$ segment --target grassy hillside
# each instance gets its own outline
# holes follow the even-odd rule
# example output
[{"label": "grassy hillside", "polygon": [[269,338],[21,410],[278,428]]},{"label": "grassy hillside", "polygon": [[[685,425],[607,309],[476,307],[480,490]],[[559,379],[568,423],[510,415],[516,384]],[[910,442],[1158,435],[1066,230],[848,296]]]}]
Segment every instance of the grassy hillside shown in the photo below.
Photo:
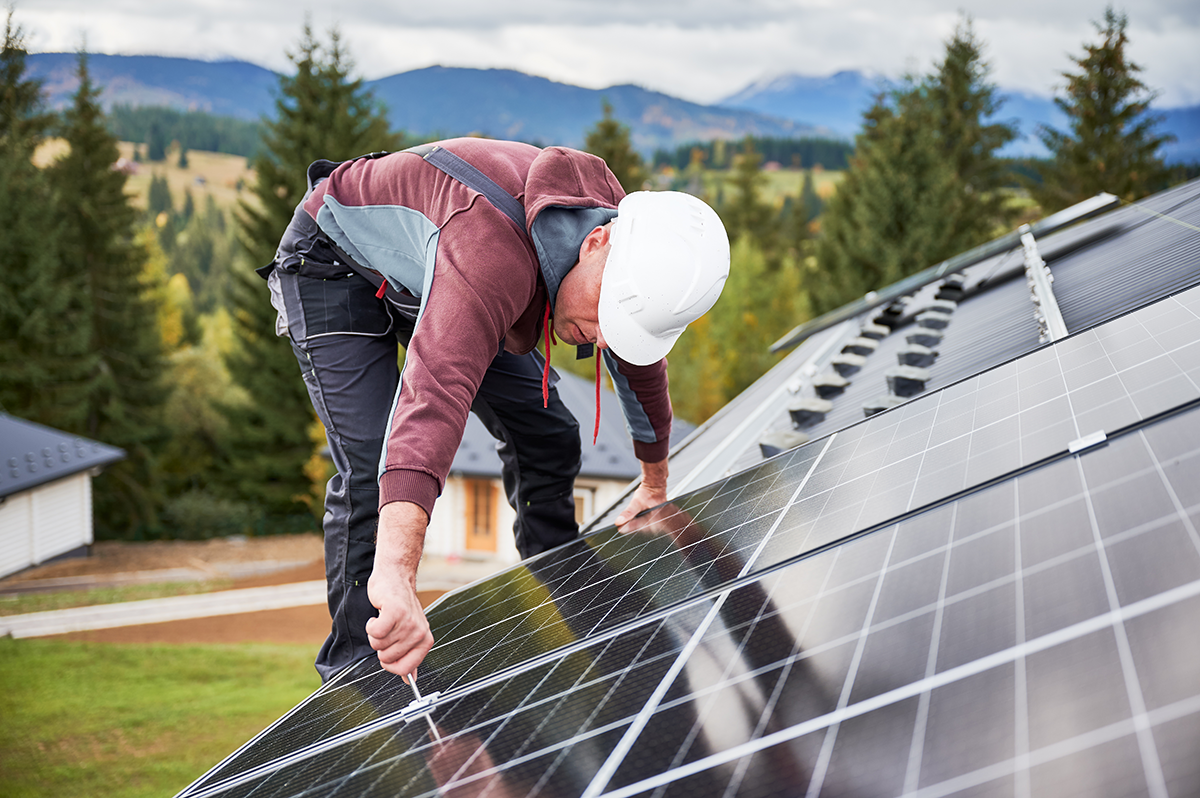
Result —
[{"label": "grassy hillside", "polygon": [[[127,185],[137,207],[145,207],[151,177],[156,174],[165,174],[177,207],[182,204],[185,190],[190,190],[198,207],[202,207],[207,195],[211,195],[221,209],[232,210],[240,199],[253,200],[249,190],[253,183],[254,173],[243,156],[197,151],[188,151],[189,166],[185,170],[178,167],[178,151],[172,148],[165,161],[156,163],[130,163],[131,171]],[[765,172],[764,195],[778,207],[786,196],[799,197],[806,170],[783,168]],[[845,172],[816,168],[813,172],[815,190],[826,201],[834,192]],[[726,184],[733,178],[729,170],[706,170],[704,174],[705,188],[710,198],[715,198],[729,189]],[[35,159],[42,166],[63,154],[66,144],[60,140],[52,140],[39,149]],[[122,157],[131,162],[135,145],[127,141],[119,144]]]},{"label": "grassy hillside", "polygon": [[[777,206],[781,206],[786,196],[796,197],[800,195],[806,170],[789,169],[762,172],[765,179],[763,190],[764,197]],[[838,171],[813,169],[814,188],[822,199],[828,200],[836,190],[836,185],[844,178],[845,171]],[[716,197],[720,188],[728,196],[730,191],[737,191],[729,186],[734,177],[731,170],[706,170],[704,177],[705,186],[710,198]]]},{"label": "grassy hillside", "polygon": [[[163,174],[166,178],[177,208],[181,207],[187,190],[191,190],[196,206],[202,208],[208,196],[212,196],[219,207],[225,210],[232,210],[241,198],[252,199],[249,189],[254,182],[254,172],[249,167],[246,158],[234,155],[197,151],[188,151],[188,167],[184,169],[178,166],[178,151],[172,148],[165,161],[154,163],[133,163],[134,146],[131,142],[120,142],[119,146],[121,157],[127,160],[129,176],[126,189],[134,196],[134,205],[145,208],[151,177],[156,174]],[[67,144],[59,138],[45,143],[35,154],[35,162],[42,167],[51,163],[66,151]]]},{"label": "grassy hillside", "polygon": [[[188,167],[184,169],[178,166],[178,152],[172,149],[165,161],[157,163],[137,163],[135,171],[130,175],[127,185],[130,192],[136,196],[135,204],[144,208],[152,174],[161,174],[165,176],[177,207],[182,204],[185,191],[190,190],[198,207],[202,207],[207,195],[211,195],[219,207],[229,211],[235,207],[239,198],[249,198],[254,175],[245,158],[240,156],[191,150],[187,153]],[[123,141],[120,145],[122,157],[132,161],[134,145]]]}]

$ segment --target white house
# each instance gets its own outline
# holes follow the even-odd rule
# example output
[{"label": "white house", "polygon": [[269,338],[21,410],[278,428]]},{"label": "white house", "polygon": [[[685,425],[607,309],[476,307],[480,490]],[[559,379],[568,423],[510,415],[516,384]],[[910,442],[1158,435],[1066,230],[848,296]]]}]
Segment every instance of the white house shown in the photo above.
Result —
[{"label": "white house", "polygon": [[[425,552],[432,555],[486,559],[515,563],[520,559],[511,533],[515,514],[507,502],[501,480],[501,462],[496,450],[496,442],[479,420],[471,414],[442,495],[435,506],[426,535]],[[570,373],[562,373],[557,388],[563,401],[580,422],[582,445],[582,465],[575,486],[576,519],[582,524],[600,510],[615,502],[641,472],[617,397],[611,390],[602,390],[600,432],[594,446],[591,437],[595,407],[595,385]],[[693,429],[690,424],[676,420],[672,432],[672,441],[682,440]]]},{"label": "white house", "polygon": [[0,413],[0,578],[92,544],[93,540],[91,478],[103,466],[125,458],[122,450]]}]

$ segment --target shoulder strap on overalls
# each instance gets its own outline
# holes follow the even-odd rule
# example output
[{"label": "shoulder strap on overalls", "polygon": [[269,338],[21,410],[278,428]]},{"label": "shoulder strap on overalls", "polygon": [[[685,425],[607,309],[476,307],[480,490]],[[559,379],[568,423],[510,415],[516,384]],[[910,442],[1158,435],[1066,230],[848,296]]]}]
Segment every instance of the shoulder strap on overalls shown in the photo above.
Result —
[{"label": "shoulder strap on overalls", "polygon": [[419,155],[425,160],[448,175],[481,194],[494,206],[508,217],[522,231],[526,230],[524,206],[518,200],[478,169],[460,157],[446,149],[434,144],[425,144],[405,150]]}]

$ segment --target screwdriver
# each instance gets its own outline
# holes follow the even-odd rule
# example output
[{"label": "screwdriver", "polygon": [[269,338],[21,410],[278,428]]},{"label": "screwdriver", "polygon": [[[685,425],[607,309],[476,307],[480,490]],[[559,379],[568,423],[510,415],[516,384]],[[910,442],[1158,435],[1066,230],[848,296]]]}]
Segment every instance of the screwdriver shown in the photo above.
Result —
[{"label": "screwdriver", "polygon": [[[424,713],[423,716],[426,720],[433,735],[437,742],[441,742],[442,739],[429,713]],[[410,685],[415,695],[418,702],[424,701],[417,686],[415,674],[409,674],[408,679]]]}]

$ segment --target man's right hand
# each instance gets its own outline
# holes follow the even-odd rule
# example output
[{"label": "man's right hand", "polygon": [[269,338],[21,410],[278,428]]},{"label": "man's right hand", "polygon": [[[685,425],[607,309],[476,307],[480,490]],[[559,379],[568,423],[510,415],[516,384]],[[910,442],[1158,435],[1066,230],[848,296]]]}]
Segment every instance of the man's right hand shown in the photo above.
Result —
[{"label": "man's right hand", "polygon": [[371,646],[377,651],[381,665],[385,670],[403,676],[413,673],[432,647],[434,642],[428,623],[416,594],[416,574],[423,546],[424,534],[428,519],[424,511],[417,505],[405,502],[386,504],[381,510],[373,570],[367,586],[369,600],[379,611],[379,616],[366,622],[366,630]]}]

